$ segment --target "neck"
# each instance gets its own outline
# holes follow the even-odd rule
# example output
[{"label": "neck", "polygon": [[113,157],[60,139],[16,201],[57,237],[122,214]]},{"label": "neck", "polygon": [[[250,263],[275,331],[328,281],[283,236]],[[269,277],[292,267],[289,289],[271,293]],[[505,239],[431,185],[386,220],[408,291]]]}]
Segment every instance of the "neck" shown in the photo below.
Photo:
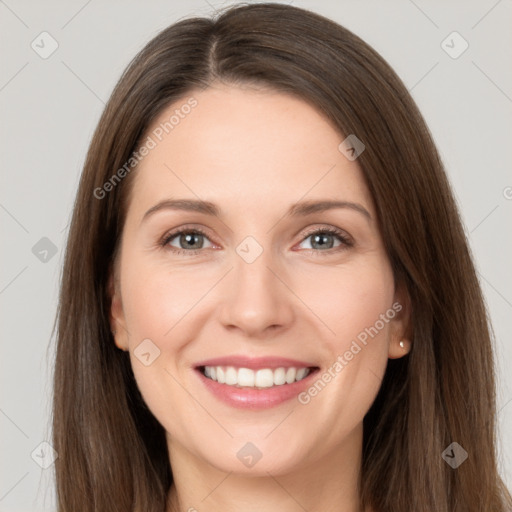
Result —
[{"label": "neck", "polygon": [[362,442],[362,423],[349,434],[337,448],[320,456],[311,455],[304,463],[298,464],[287,471],[276,471],[268,470],[258,476],[230,471],[222,471],[203,459],[195,456],[182,445],[168,440],[169,453],[173,475],[173,483],[169,491],[167,512],[195,512],[207,509],[210,512],[237,512],[252,507],[269,512],[296,512],[301,509],[311,512],[363,512],[359,499],[359,475],[361,464]]}]

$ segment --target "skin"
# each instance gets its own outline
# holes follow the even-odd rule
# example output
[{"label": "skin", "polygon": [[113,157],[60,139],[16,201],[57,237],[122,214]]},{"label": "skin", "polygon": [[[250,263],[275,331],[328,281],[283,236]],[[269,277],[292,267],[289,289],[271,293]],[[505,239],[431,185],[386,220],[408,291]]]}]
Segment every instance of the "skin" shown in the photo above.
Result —
[{"label": "skin", "polygon": [[[199,104],[139,163],[111,286],[112,299],[111,320],[117,347],[129,351],[136,381],[149,408],[165,429],[174,481],[169,493],[168,510],[295,512],[299,510],[358,512],[358,474],[361,462],[363,419],[379,391],[388,358],[403,357],[411,347],[405,335],[410,308],[408,295],[395,287],[392,270],[378,229],[375,208],[357,161],[349,161],[337,148],[344,138],[318,110],[301,100],[272,90],[218,84],[192,94]],[[203,359],[235,354],[289,357],[313,363],[325,372],[366,327],[372,326],[397,300],[403,307],[306,406],[294,399],[264,411],[237,410],[221,402],[205,389],[193,366]],[[349,208],[335,209],[302,217],[285,217],[288,207],[299,200],[337,199],[361,204],[371,215],[371,220]],[[162,200],[171,198],[204,199],[215,203],[223,210],[220,218],[196,212],[162,210],[141,221],[146,211]],[[207,231],[196,243],[200,253],[192,254],[178,234],[164,249],[157,243],[167,232],[185,225]],[[327,247],[318,247],[307,229],[338,227],[355,243],[347,247],[333,235],[327,235]],[[264,249],[261,255],[249,265],[235,249],[249,235]],[[161,353],[148,367],[141,363],[133,352],[148,337]],[[249,441],[256,445],[263,456],[253,467],[245,467],[235,455]],[[148,134],[187,100],[172,104],[156,119]],[[172,247],[190,252],[183,255],[172,252]]]}]

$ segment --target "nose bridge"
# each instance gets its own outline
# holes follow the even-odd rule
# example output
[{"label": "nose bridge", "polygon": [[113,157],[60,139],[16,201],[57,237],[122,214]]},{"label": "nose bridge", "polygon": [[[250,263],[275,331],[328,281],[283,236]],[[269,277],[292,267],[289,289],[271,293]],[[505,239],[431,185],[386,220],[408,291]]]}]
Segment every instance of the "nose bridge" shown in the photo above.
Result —
[{"label": "nose bridge", "polygon": [[[275,275],[269,270],[275,265],[272,256],[273,251],[269,245],[269,239],[259,242],[254,236],[250,235],[243,239],[236,248],[236,256],[234,264],[235,282],[235,289],[238,300],[244,300],[249,299],[249,303],[254,303],[254,307],[264,305],[268,305],[275,300],[276,294],[280,294],[275,282]],[[258,305],[261,300],[264,303]]]},{"label": "nose bridge", "polygon": [[268,268],[273,266],[272,250],[268,246],[264,248],[253,236],[247,238],[236,247],[237,256],[235,259],[235,273],[237,282],[236,287],[241,291],[248,288],[255,288],[252,293],[265,290],[270,294],[274,287],[270,277],[275,278]]},{"label": "nose bridge", "polygon": [[236,246],[233,261],[233,268],[229,285],[230,289],[226,294],[223,309],[222,320],[224,324],[237,326],[248,334],[254,334],[270,326],[284,325],[291,320],[291,307],[285,286],[275,275],[277,265],[272,256],[274,252],[268,245],[270,236],[260,242],[253,236],[247,236]]}]

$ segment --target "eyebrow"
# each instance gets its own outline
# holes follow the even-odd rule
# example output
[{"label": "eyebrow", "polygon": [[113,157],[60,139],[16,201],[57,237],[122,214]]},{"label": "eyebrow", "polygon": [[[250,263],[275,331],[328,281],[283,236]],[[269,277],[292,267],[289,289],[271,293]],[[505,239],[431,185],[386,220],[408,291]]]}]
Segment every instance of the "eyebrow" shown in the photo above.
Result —
[{"label": "eyebrow", "polygon": [[[146,211],[141,221],[141,223],[157,212],[164,210],[173,210],[195,212],[217,217],[220,218],[221,214],[220,208],[212,202],[200,200],[188,199],[166,199],[158,203]],[[305,216],[333,209],[346,208],[362,213],[369,221],[373,220],[370,214],[361,204],[347,201],[327,200],[321,200],[319,201],[303,201],[291,205],[284,217],[297,216]]]}]

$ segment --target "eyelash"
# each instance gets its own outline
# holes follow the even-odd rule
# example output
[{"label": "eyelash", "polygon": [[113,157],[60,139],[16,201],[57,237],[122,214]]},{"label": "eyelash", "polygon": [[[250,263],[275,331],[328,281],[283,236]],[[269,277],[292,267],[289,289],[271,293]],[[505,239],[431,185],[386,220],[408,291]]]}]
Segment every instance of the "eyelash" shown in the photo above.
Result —
[{"label": "eyelash", "polygon": [[[307,232],[301,241],[301,243],[313,235],[320,234],[327,234],[335,236],[343,244],[337,247],[326,250],[305,249],[316,256],[320,256],[320,253],[326,253],[326,255],[331,255],[336,252],[341,251],[353,246],[353,242],[340,230],[336,228],[317,228],[308,232]],[[169,242],[181,234],[198,234],[208,238],[208,236],[204,231],[199,228],[189,228],[185,227],[171,233],[164,235],[159,243],[159,246],[164,249],[170,247],[169,251],[179,254],[195,255],[204,249],[194,249],[186,250],[168,246]]]}]

